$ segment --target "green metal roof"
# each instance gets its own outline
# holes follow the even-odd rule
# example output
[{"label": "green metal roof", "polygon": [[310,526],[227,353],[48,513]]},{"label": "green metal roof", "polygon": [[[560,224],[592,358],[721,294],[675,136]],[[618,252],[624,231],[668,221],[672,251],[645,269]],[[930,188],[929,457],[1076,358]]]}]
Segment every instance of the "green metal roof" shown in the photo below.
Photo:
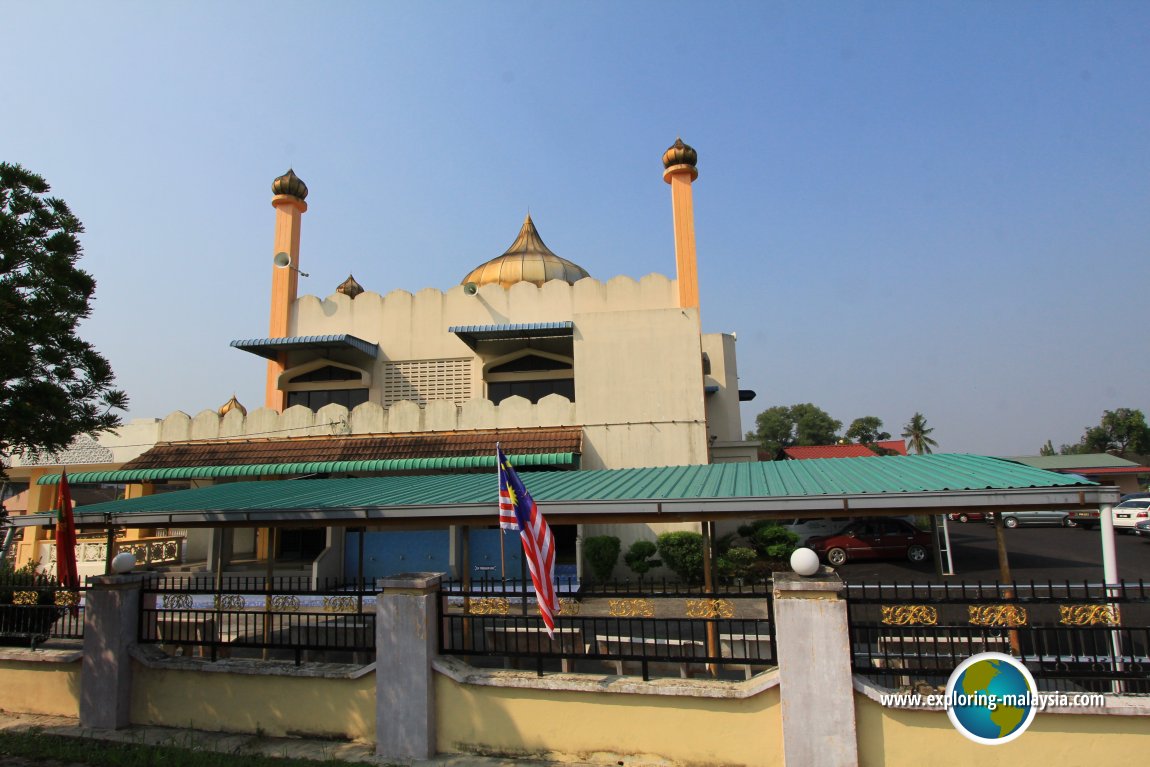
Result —
[{"label": "green metal roof", "polygon": [[[1050,502],[1064,506],[1084,503],[1085,491],[1092,490],[1091,497],[1112,491],[1080,478],[1048,472],[987,456],[946,455],[902,456],[581,471],[541,471],[524,474],[524,481],[537,501],[562,514],[600,513],[632,516],[656,511],[683,515],[709,512],[731,514],[774,509],[844,511],[868,507],[891,508],[891,498],[915,508],[937,506],[927,495],[977,494],[981,503],[1031,505]],[[421,518],[461,512],[461,507],[475,507],[464,515],[478,515],[494,507],[497,492],[493,474],[396,475],[362,478],[233,483],[80,507],[76,514],[90,523],[109,513],[122,523],[135,515],[203,514],[203,521],[249,518],[243,513],[284,513],[277,520],[310,513],[309,519]],[[1044,493],[1029,493],[1026,500],[1011,500],[1011,492],[1037,488]]]},{"label": "green metal roof", "polygon": [[[150,482],[161,480],[279,476],[327,473],[362,472],[456,471],[496,468],[496,457],[492,455],[478,456],[459,456],[351,461],[308,462],[211,466],[80,472],[69,475],[69,484]],[[569,466],[577,463],[577,453],[561,453],[516,455],[509,457],[516,466],[530,467],[551,466]],[[44,485],[59,484],[60,474],[43,475],[36,484]]]},{"label": "green metal roof", "polygon": [[1119,457],[1104,453],[1098,454],[1083,454],[1044,456],[1022,456],[1006,459],[1044,470],[1062,470],[1108,468],[1137,468],[1140,464]]}]

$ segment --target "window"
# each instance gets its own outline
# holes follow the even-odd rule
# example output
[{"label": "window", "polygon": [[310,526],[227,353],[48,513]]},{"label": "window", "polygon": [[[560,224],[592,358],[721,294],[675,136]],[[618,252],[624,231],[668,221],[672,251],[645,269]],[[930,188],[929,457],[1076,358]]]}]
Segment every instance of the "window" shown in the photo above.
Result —
[{"label": "window", "polygon": [[559,394],[573,402],[575,398],[573,363],[571,357],[538,350],[523,350],[492,360],[485,368],[484,376],[487,386],[487,398],[497,404],[512,396],[520,396],[535,404],[549,394]]},{"label": "window", "polygon": [[338,404],[350,409],[369,400],[370,375],[364,371],[346,364],[320,359],[286,370],[280,377],[280,387],[285,391],[288,407],[303,405],[314,412],[329,404]]}]

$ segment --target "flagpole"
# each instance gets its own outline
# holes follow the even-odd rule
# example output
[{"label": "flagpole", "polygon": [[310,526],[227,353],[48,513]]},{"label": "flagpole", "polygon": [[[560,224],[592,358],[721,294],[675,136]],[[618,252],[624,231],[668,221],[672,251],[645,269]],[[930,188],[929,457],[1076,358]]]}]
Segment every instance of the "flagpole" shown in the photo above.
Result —
[{"label": "flagpole", "polygon": [[501,527],[499,530],[500,554],[501,583],[505,586],[506,582],[505,565],[505,555],[504,538],[505,530]]}]

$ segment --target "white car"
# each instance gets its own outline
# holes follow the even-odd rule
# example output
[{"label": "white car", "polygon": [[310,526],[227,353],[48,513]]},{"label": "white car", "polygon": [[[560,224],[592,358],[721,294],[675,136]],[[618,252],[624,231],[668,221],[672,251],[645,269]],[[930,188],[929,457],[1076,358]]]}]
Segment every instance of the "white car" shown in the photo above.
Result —
[{"label": "white car", "polygon": [[1136,523],[1150,518],[1150,498],[1140,498],[1125,501],[1113,507],[1113,525],[1116,530],[1127,531],[1132,531]]},{"label": "white car", "polygon": [[837,518],[799,519],[789,519],[779,520],[779,524],[789,531],[799,536],[796,546],[801,547],[805,546],[808,539],[814,536],[827,536],[835,534],[851,520],[846,517]]}]

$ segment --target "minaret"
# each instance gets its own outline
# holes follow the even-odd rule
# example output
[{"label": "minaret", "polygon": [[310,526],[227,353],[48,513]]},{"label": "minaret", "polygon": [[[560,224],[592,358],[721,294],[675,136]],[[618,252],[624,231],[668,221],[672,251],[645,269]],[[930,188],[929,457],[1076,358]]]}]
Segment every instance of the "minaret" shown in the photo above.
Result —
[{"label": "minaret", "polygon": [[[305,200],[308,193],[307,185],[290,169],[285,174],[275,179],[272,185],[273,196],[272,204],[276,211],[275,233],[273,255],[286,254],[288,258],[287,264],[283,266],[273,264],[269,330],[269,338],[283,338],[288,336],[290,314],[297,295],[301,218],[307,207]],[[284,394],[278,387],[278,380],[286,366],[286,352],[280,352],[277,359],[268,362],[265,403],[266,407],[282,412],[285,404]]]},{"label": "minaret", "polygon": [[671,185],[672,195],[679,305],[684,308],[699,308],[698,280],[693,212],[692,183],[697,177],[697,152],[679,138],[664,154],[662,159],[665,168],[663,179]]}]

